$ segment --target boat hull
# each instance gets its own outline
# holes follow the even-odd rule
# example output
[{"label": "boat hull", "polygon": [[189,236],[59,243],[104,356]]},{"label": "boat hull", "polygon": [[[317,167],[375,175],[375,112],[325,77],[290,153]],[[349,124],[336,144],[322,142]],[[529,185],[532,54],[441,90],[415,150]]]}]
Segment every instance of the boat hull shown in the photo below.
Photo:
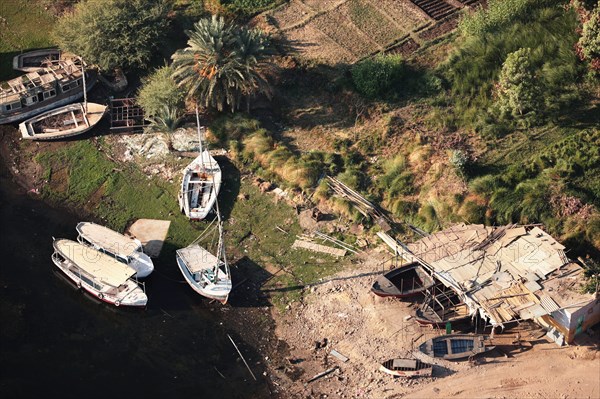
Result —
[{"label": "boat hull", "polygon": [[434,280],[424,274],[425,273],[417,263],[414,263],[392,270],[377,278],[371,288],[372,294],[382,297],[407,298],[417,296],[422,294],[434,285]]},{"label": "boat hull", "polygon": [[[180,209],[190,220],[204,220],[212,209],[217,199],[221,184],[222,177],[222,173],[217,162],[206,149],[191,163],[186,167],[183,173],[182,184],[178,198]],[[201,174],[205,176],[195,181],[194,176]],[[202,183],[197,182],[202,180]]]},{"label": "boat hull", "polygon": [[[82,134],[90,130],[97,125],[104,115],[106,111],[107,107],[103,105],[94,103],[87,103],[88,112],[83,112],[84,106],[83,102],[75,104],[71,104],[48,111],[27,120],[19,124],[19,129],[23,138],[30,140],[58,140]],[[35,124],[41,122],[45,119],[56,117],[74,115],[74,112],[79,112],[84,113],[89,123],[69,129],[56,132],[40,133],[36,133]]]},{"label": "boat hull", "polygon": [[[72,90],[75,92],[68,96],[63,94],[52,100],[44,101],[38,105],[22,108],[14,112],[7,112],[0,114],[0,124],[5,124],[23,121],[38,115],[44,112],[52,110],[58,107],[66,105],[75,102],[83,97],[83,89],[79,90]],[[97,80],[95,75],[90,74],[86,85],[88,93],[93,87]]]},{"label": "boat hull", "polygon": [[419,346],[419,350],[426,355],[433,357],[442,358],[446,360],[460,360],[472,357],[492,350],[496,347],[486,345],[484,336],[479,335],[459,334],[453,334],[436,337],[425,342]]},{"label": "boat hull", "polygon": [[217,290],[215,286],[207,285],[204,287],[195,280],[182,259],[176,254],[176,258],[178,266],[187,283],[194,291],[203,296],[220,302],[224,305],[227,301],[231,289],[231,285],[229,286],[229,290],[225,291],[221,290]]},{"label": "boat hull", "polygon": [[[137,308],[144,308],[147,304],[147,297],[140,287],[136,285],[135,287],[131,285],[128,286],[130,292],[126,295],[120,297],[101,292],[70,270],[67,263],[60,260],[57,256],[53,255],[52,260],[56,267],[79,288],[82,289],[99,300],[118,307],[121,306]],[[135,284],[134,282],[130,282],[130,284]]]},{"label": "boat hull", "polygon": [[54,48],[44,49],[36,50],[17,55],[18,56],[13,57],[13,69],[16,70],[26,72],[34,72],[44,68],[44,60],[57,61],[61,56],[62,52],[58,49]]},{"label": "boat hull", "polygon": [[[390,359],[382,364],[379,369],[381,371],[390,375],[398,377],[404,377],[408,378],[417,377],[427,377],[432,375],[433,366],[430,364],[419,361],[421,360],[403,359]],[[407,360],[415,363],[415,367],[399,367],[395,364],[398,360],[403,361]]]}]

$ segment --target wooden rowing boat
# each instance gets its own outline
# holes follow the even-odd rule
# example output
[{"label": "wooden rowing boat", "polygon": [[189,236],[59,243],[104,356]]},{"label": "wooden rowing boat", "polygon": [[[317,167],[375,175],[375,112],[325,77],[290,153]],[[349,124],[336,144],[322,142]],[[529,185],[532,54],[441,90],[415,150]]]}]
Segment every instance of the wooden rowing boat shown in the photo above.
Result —
[{"label": "wooden rowing boat", "polygon": [[383,297],[388,297],[405,298],[421,294],[434,285],[435,283],[432,277],[426,273],[420,265],[415,262],[399,268],[396,268],[378,277],[372,286],[371,291],[376,295]]},{"label": "wooden rowing boat", "polygon": [[428,356],[442,358],[446,360],[458,360],[463,359],[490,351],[496,347],[487,345],[484,335],[456,334],[452,334],[435,337],[425,342],[419,346],[419,350]]},{"label": "wooden rowing boat", "polygon": [[93,103],[75,103],[51,110],[29,119],[19,124],[19,129],[24,139],[37,140],[50,140],[61,139],[85,133],[94,127],[102,118],[108,108],[104,105]]},{"label": "wooden rowing boat", "polygon": [[381,365],[379,369],[381,371],[394,376],[405,377],[430,376],[432,375],[433,366],[431,364],[425,363],[418,359],[397,358],[388,360]]},{"label": "wooden rowing boat", "polygon": [[13,69],[25,72],[32,72],[41,70],[51,62],[59,60],[61,57],[62,51],[56,48],[51,48],[47,49],[34,50],[17,55],[13,58]]}]

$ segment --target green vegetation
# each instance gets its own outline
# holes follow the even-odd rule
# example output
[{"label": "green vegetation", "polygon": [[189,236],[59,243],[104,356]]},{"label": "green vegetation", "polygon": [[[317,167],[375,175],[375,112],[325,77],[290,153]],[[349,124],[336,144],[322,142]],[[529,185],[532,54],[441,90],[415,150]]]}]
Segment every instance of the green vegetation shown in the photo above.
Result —
[{"label": "green vegetation", "polygon": [[170,10],[170,2],[163,0],[83,0],[75,6],[74,13],[66,15],[60,18],[53,32],[56,41],[61,48],[81,56],[89,63],[97,65],[101,70],[110,72],[116,68],[130,69],[135,68],[145,68],[152,58],[153,50],[157,48],[169,22],[167,15]]},{"label": "green vegetation", "polygon": [[227,10],[234,13],[241,13],[245,15],[253,15],[271,8],[287,0],[212,0],[218,3]]},{"label": "green vegetation", "polygon": [[595,9],[590,14],[588,19],[583,23],[582,34],[577,44],[582,59],[589,61],[591,68],[599,73],[600,69],[600,6],[597,5]]},{"label": "green vegetation", "polygon": [[489,0],[488,5],[486,9],[481,8],[471,14],[467,14],[460,22],[459,28],[465,36],[477,37],[490,32],[497,31],[506,26],[513,23],[539,7],[542,4],[552,5],[558,3],[554,0]]},{"label": "green vegetation", "polygon": [[221,17],[214,16],[209,19],[202,19],[194,25],[194,30],[186,31],[189,38],[187,48],[176,52],[172,57],[174,71],[173,76],[178,85],[185,88],[189,99],[195,100],[199,105],[209,108],[216,108],[219,112],[228,107],[232,112],[238,109],[243,98],[249,101],[251,97],[261,93],[270,96],[271,89],[266,77],[272,66],[268,59],[272,51],[269,41],[259,30],[250,30],[227,22]]},{"label": "green vegetation", "polygon": [[144,110],[146,116],[151,122],[154,129],[162,131],[171,132],[177,128],[181,120],[183,106],[185,93],[175,82],[172,77],[173,69],[167,65],[156,70],[148,77],[144,80],[143,85],[138,94],[137,101]]},{"label": "green vegetation", "polygon": [[500,73],[499,81],[497,85],[496,92],[498,98],[496,104],[499,109],[501,117],[504,118],[508,115],[519,120],[534,120],[541,112],[540,89],[537,77],[535,75],[535,70],[531,62],[531,49],[527,48],[523,48],[508,55]]},{"label": "green vegetation", "polygon": [[[492,138],[504,135],[511,126],[503,123],[492,111],[494,87],[498,81],[502,64],[510,54],[523,48],[532,48],[529,61],[535,71],[539,85],[542,89],[539,96],[547,112],[556,116],[578,101],[581,95],[578,85],[583,68],[578,62],[572,46],[577,40],[577,20],[574,12],[557,7],[538,7],[528,9],[524,16],[506,25],[502,30],[477,36],[462,38],[457,47],[440,70],[450,89],[448,97],[443,99],[444,103],[453,106],[445,109],[439,119],[440,123],[452,129],[460,127],[475,128],[483,135]],[[547,40],[551,36],[555,40]]]},{"label": "green vegetation", "polygon": [[351,70],[352,76],[352,80],[358,92],[369,99],[383,99],[397,96],[397,92],[401,90],[400,84],[404,77],[405,72],[404,63],[401,57],[397,55],[379,55],[373,58],[369,58],[354,65]]},{"label": "green vegetation", "polygon": [[29,2],[20,2],[18,6],[13,6],[3,5],[1,9],[0,20],[0,81],[8,80],[21,74],[21,72],[12,69],[12,58],[21,52],[41,48],[53,47],[55,44],[51,37],[47,34],[52,28],[55,22],[55,18],[49,13],[37,2],[27,1]]}]

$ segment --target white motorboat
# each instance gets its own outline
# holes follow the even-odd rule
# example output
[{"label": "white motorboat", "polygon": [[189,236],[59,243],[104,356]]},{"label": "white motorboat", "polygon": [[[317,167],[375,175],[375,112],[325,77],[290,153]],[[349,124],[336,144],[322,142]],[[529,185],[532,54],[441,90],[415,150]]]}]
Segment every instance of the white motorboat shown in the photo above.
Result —
[{"label": "white motorboat", "polygon": [[189,218],[193,220],[200,220],[204,219],[215,205],[221,184],[222,174],[220,167],[216,161],[202,145],[201,129],[199,123],[198,110],[196,109],[197,124],[199,139],[199,144],[200,154],[184,169],[182,183],[179,195],[179,203],[181,211]]},{"label": "white motorboat", "polygon": [[134,269],[95,249],[67,239],[55,239],[53,243],[54,251],[52,255],[53,263],[79,287],[103,301],[118,306],[145,307],[148,299],[142,287],[132,278],[136,273]]},{"label": "white motorboat", "polygon": [[98,250],[113,257],[120,262],[125,264],[132,268],[136,271],[136,278],[142,278],[146,277],[154,271],[154,266],[150,257],[144,253],[142,243],[138,240],[119,233],[104,226],[89,222],[81,222],[75,227],[79,235],[77,239],[82,244],[89,245]]},{"label": "white motorboat", "polygon": [[186,247],[176,251],[176,257],[177,263],[187,283],[198,293],[208,298],[214,299],[222,303],[226,303],[232,288],[231,276],[229,267],[226,259],[223,238],[223,232],[222,223],[219,216],[219,238],[216,256],[195,242]]}]

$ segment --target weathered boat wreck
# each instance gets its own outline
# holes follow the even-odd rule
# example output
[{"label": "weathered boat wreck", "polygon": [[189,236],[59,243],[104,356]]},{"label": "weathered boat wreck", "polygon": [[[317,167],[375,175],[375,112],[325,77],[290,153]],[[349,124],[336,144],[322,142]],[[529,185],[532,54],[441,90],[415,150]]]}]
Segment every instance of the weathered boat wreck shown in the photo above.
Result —
[{"label": "weathered boat wreck", "polygon": [[[0,124],[12,123],[30,118],[52,109],[74,102],[83,97],[84,91],[84,80],[83,64],[81,60],[77,58],[61,59],[40,70],[28,73],[14,79],[0,83]],[[86,70],[85,77],[87,82],[85,86],[88,91],[95,85],[97,78],[96,72],[92,70]]]},{"label": "weathered boat wreck", "polygon": [[435,285],[433,278],[425,272],[421,265],[416,262],[404,266],[396,268],[378,277],[372,286],[371,291],[376,295],[383,297],[405,298],[415,296],[423,293],[428,289]]},{"label": "weathered boat wreck", "polygon": [[16,55],[13,59],[13,69],[16,70],[26,72],[34,72],[40,70],[61,58],[62,53],[61,49],[53,48],[35,50]]}]

